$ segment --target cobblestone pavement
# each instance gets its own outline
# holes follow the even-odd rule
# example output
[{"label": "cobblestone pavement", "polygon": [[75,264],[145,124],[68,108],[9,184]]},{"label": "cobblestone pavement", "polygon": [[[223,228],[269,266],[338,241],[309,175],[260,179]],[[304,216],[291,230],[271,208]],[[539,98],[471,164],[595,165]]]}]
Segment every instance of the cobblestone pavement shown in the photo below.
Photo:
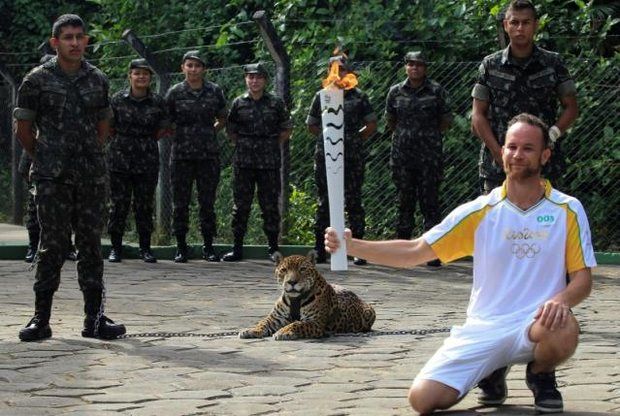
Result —
[{"label": "cobblestone pavement", "polygon": [[[215,337],[165,337],[160,334],[108,342],[81,338],[82,302],[72,262],[65,265],[60,289],[56,294],[52,318],[53,338],[44,342],[20,343],[16,332],[32,317],[32,276],[24,262],[0,261],[0,313],[4,322],[0,329],[0,415],[173,415],[403,415],[412,414],[405,397],[413,377],[447,334],[408,334],[361,337],[340,336],[310,341],[241,340],[226,334],[252,325],[269,311],[279,292],[270,262],[257,260],[232,264],[195,261],[182,265],[163,260],[151,266],[134,259],[118,264],[105,264],[108,293],[107,310],[111,319],[127,324],[129,334],[162,333],[221,334]],[[457,263],[437,270],[423,267],[405,271],[373,266],[352,267],[346,275],[333,273],[326,264],[319,266],[329,281],[349,287],[375,306],[377,317],[374,329],[379,331],[441,329],[462,321],[471,283],[470,263]],[[576,355],[558,370],[558,381],[565,398],[566,415],[595,415],[620,412],[620,374],[618,318],[620,314],[620,266],[606,266],[596,269],[594,293],[575,312],[585,331]],[[514,366],[509,376],[509,399],[500,409],[476,408],[476,391],[469,394],[450,414],[534,414],[531,394],[524,384],[524,366]]]}]

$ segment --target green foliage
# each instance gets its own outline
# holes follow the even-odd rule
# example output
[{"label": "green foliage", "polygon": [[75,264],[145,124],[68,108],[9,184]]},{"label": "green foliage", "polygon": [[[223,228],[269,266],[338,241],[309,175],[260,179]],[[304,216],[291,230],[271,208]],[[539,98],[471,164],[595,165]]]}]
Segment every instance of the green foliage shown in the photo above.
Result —
[{"label": "green foliage", "polygon": [[[0,169],[0,193],[3,195],[11,195],[11,172],[10,165],[6,162],[8,162],[3,155],[0,155],[0,160],[3,166],[9,166],[9,169]],[[0,198],[0,222],[9,222],[11,218],[10,219],[11,205],[11,198]]]},{"label": "green foliage", "polygon": [[[307,110],[325,72],[327,60],[336,46],[345,48],[356,66],[362,89],[368,94],[377,114],[381,115],[388,87],[400,78],[402,56],[409,50],[423,49],[433,62],[431,75],[449,90],[457,116],[444,141],[446,160],[442,190],[444,212],[475,195],[477,190],[476,161],[479,142],[469,133],[470,91],[476,65],[466,65],[497,49],[498,17],[509,0],[391,0],[369,0],[362,2],[331,0],[195,0],[0,0],[0,53],[0,60],[10,65],[16,77],[21,77],[40,57],[36,47],[48,38],[53,20],[63,12],[79,13],[86,21],[92,38],[87,57],[109,75],[113,92],[126,85],[126,64],[137,55],[120,37],[130,27],[170,73],[178,73],[181,55],[189,49],[200,49],[211,68],[207,76],[222,86],[229,101],[244,89],[239,65],[258,60],[272,61],[252,19],[255,10],[266,9],[291,58],[291,111],[295,127],[290,144],[292,159],[290,209],[286,242],[294,244],[313,244],[312,226],[315,206],[313,170],[314,139],[304,127]],[[620,126],[609,115],[618,114],[618,100],[607,100],[592,79],[601,79],[598,83],[618,88],[617,38],[608,36],[617,32],[620,6],[615,0],[538,0],[536,4],[540,15],[539,44],[548,49],[560,51],[567,60],[577,57],[587,64],[578,76],[580,105],[586,109],[565,141],[567,154],[574,155],[566,170],[573,191],[593,213],[591,220],[597,235],[603,235],[618,244],[618,227],[610,226],[608,216],[596,207],[618,204],[617,193]],[[391,236],[395,214],[395,193],[385,155],[389,151],[390,139],[381,116],[378,132],[369,146],[368,163],[370,174],[364,186],[364,198],[367,208],[368,235],[373,237]],[[222,173],[217,203],[219,242],[230,242],[231,180],[230,157],[232,149],[223,137]],[[264,242],[260,213],[254,203],[247,239],[247,243]],[[442,72],[438,70],[444,62],[464,65],[459,71]],[[594,144],[586,139],[592,137],[592,126],[605,125]],[[193,230],[190,240],[199,241],[201,237]],[[198,230],[194,214],[191,229]],[[6,170],[0,170],[1,178],[6,178]],[[616,215],[611,222],[620,223]]]},{"label": "green foliage", "polygon": [[308,193],[303,191],[293,184],[291,188],[289,201],[288,232],[286,236],[285,243],[295,245],[312,245],[314,241],[314,235],[313,231],[314,223],[314,218],[316,210],[316,199],[313,193]]}]

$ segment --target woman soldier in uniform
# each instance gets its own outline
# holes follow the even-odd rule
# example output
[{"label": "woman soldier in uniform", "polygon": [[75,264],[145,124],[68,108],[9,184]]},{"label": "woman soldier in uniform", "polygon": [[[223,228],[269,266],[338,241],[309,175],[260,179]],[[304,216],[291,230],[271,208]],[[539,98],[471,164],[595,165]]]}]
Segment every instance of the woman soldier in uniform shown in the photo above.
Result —
[{"label": "woman soldier in uniform", "polygon": [[116,93],[110,102],[114,113],[112,139],[109,147],[108,158],[108,167],[110,175],[110,209],[108,225],[108,232],[111,238],[112,248],[109,257],[109,262],[120,262],[122,258],[122,237],[125,230],[125,223],[133,197],[133,207],[139,239],[139,253],[144,262],[155,263],[156,259],[151,251],[150,240],[153,227],[153,200],[158,178],[159,156],[157,141],[169,124],[163,98],[150,90],[153,71],[144,59],[136,59],[131,61],[129,68],[129,88]]}]

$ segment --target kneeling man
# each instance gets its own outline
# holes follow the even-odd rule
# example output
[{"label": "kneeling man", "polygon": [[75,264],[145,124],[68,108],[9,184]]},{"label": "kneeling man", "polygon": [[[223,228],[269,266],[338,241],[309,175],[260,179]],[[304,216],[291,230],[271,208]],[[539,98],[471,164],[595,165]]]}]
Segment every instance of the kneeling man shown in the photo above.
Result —
[{"label": "kneeling man", "polygon": [[[352,238],[349,230],[345,230],[346,247],[349,255],[364,258],[370,262],[395,267],[412,267],[438,258],[444,263],[467,256],[473,256],[473,285],[465,323],[452,329],[450,336],[417,375],[409,392],[410,405],[418,412],[424,414],[453,406],[477,384],[483,392],[477,401],[484,405],[501,405],[507,397],[506,378],[507,368],[514,363],[527,363],[526,383],[533,393],[536,411],[543,413],[563,412],[563,401],[555,382],[555,368],[571,356],[577,347],[579,330],[578,324],[570,309],[586,298],[591,290],[592,281],[590,269],[596,266],[587,217],[581,203],[576,199],[553,189],[550,183],[541,177],[541,170],[551,157],[548,128],[538,117],[520,113],[509,122],[502,157],[507,180],[490,193],[458,207],[440,223],[415,240],[367,241]],[[340,242],[334,229],[328,228],[325,237],[326,250],[332,253],[339,248]]]}]

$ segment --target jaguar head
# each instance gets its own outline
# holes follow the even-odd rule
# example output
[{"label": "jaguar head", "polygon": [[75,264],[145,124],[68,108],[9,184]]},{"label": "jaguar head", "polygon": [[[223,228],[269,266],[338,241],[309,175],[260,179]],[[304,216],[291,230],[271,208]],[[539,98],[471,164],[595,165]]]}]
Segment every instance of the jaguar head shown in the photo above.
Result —
[{"label": "jaguar head", "polygon": [[316,283],[317,272],[315,268],[316,258],[316,253],[312,250],[307,256],[297,255],[292,255],[284,258],[282,255],[276,256],[276,268],[275,273],[278,283],[282,285],[284,295],[290,298],[296,298],[312,291]]}]

